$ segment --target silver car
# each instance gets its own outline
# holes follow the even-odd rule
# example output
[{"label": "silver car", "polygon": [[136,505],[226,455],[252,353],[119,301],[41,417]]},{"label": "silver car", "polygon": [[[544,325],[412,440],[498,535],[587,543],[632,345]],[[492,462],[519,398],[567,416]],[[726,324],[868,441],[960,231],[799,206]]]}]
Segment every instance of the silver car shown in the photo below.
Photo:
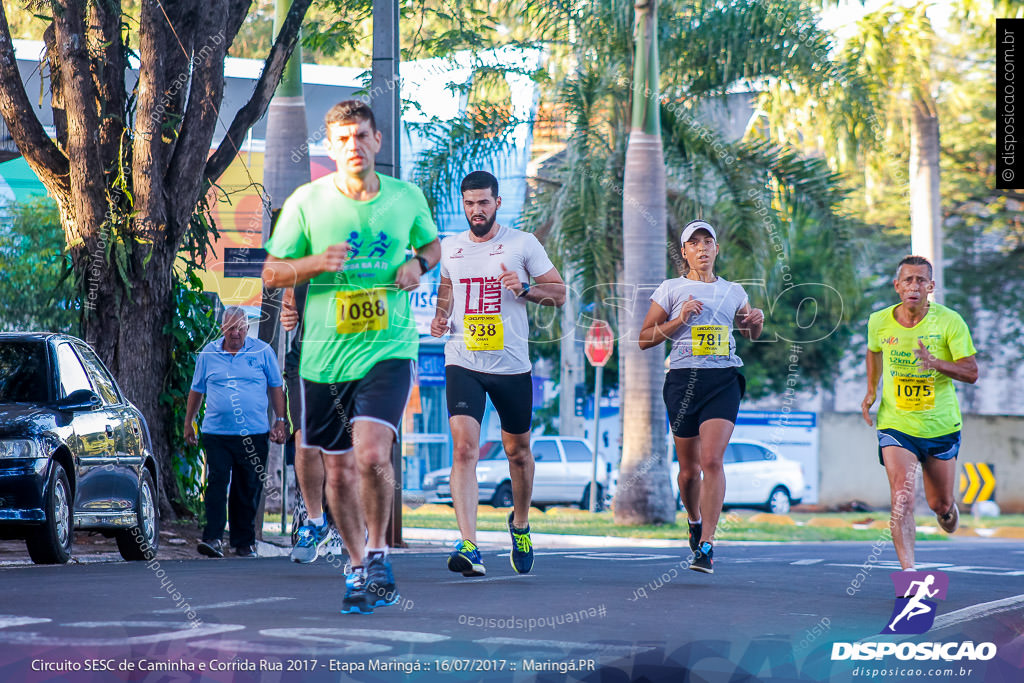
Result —
[{"label": "silver car", "polygon": [[[592,470],[592,450],[585,440],[571,437],[543,436],[532,439],[531,448],[535,463],[533,501],[535,505],[569,504],[578,505],[583,509],[589,509],[590,489]],[[513,501],[508,462],[500,441],[487,441],[481,446],[480,457],[476,470],[479,488],[479,501],[499,507],[512,507]],[[451,503],[450,467],[429,472],[423,479],[423,489],[428,502]],[[599,510],[603,508],[611,477],[611,465],[599,456],[597,473]]]}]

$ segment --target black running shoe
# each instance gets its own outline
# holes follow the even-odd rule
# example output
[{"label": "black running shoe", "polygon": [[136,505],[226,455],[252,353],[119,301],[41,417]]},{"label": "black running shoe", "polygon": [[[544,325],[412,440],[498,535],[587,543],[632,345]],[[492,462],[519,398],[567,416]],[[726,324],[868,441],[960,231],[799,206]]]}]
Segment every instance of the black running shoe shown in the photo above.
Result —
[{"label": "black running shoe", "polygon": [[374,610],[366,592],[366,576],[360,571],[355,571],[347,576],[346,581],[346,590],[341,611],[342,614],[372,614]]},{"label": "black running shoe", "polygon": [[197,551],[202,555],[213,558],[223,558],[224,556],[222,542],[219,540],[202,540],[197,546]]},{"label": "black running shoe", "polygon": [[367,567],[365,590],[369,604],[373,607],[388,606],[395,604],[399,601],[399,597],[390,563],[384,555],[373,554],[369,560]]},{"label": "black running shoe", "polygon": [[688,539],[690,548],[692,553],[696,553],[700,545],[700,541],[702,534],[702,522],[693,523],[688,521],[689,537]]},{"label": "black running shoe", "polygon": [[689,569],[709,574],[713,574],[713,550],[711,542],[703,542],[698,549],[694,550],[694,556],[689,566]]}]

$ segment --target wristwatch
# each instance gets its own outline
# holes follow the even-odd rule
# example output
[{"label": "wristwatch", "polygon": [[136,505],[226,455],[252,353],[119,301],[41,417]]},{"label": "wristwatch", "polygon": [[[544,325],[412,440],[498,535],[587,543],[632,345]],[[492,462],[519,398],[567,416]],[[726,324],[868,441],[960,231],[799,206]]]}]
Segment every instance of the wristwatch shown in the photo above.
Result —
[{"label": "wristwatch", "polygon": [[421,274],[424,274],[430,270],[429,263],[425,257],[421,255],[416,255],[415,258],[419,263],[422,270]]},{"label": "wristwatch", "polygon": [[522,291],[518,294],[516,298],[521,298],[526,296],[530,288],[529,282],[522,282]]}]

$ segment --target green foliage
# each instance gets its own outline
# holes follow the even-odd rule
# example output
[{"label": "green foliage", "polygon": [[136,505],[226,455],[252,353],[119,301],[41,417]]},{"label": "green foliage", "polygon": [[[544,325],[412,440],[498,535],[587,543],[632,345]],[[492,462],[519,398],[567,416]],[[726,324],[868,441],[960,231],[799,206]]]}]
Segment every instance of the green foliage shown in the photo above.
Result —
[{"label": "green foliage", "polygon": [[71,260],[65,249],[65,239],[55,202],[48,198],[38,198],[27,201],[8,205],[5,210],[10,213],[10,224],[0,226],[0,299],[4,303],[0,319],[0,330],[33,330],[61,332],[79,335],[80,302],[71,273]]},{"label": "green foliage", "polygon": [[[197,273],[204,265],[207,253],[218,236],[217,227],[210,219],[205,197],[193,215],[179,257],[180,266],[175,270],[173,293],[175,309],[172,322],[162,331],[172,339],[170,368],[158,401],[170,410],[169,425],[173,468],[176,479],[169,495],[173,503],[202,522],[204,513],[203,498],[205,487],[202,482],[203,458],[200,447],[187,444],[184,438],[184,423],[187,400],[194,373],[196,356],[206,344],[219,335],[219,328],[211,302],[203,292],[204,286]],[[205,409],[202,405],[196,419],[201,420]]]},{"label": "green foliage", "polygon": [[173,322],[165,328],[164,333],[173,339],[170,371],[159,400],[171,410],[170,435],[172,442],[173,469],[177,480],[170,494],[172,501],[200,520],[204,511],[203,502],[204,487],[201,482],[203,459],[201,448],[185,443],[183,430],[186,403],[195,367],[195,358],[204,345],[217,336],[218,328],[210,301],[203,293],[203,284],[192,268],[175,278],[174,289],[175,312]]}]

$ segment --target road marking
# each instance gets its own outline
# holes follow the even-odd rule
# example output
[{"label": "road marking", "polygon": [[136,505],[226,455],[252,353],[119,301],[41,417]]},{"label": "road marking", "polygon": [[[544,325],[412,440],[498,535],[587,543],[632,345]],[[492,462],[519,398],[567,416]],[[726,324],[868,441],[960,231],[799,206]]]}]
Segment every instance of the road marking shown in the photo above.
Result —
[{"label": "road marking", "polygon": [[791,565],[811,565],[823,562],[823,559],[804,559],[802,560],[798,560],[791,563]]},{"label": "road marking", "polygon": [[243,652],[294,659],[300,655],[310,655],[315,656],[328,653],[332,655],[357,656],[377,655],[389,652],[393,649],[388,645],[348,641],[330,641],[330,646],[319,642],[315,646],[303,648],[300,643],[283,643],[279,645],[261,641],[230,640],[216,639],[193,641],[187,644],[191,648],[219,651],[233,654]]},{"label": "road marking", "polygon": [[150,628],[177,627],[173,630],[147,635],[126,637],[122,634],[111,638],[79,638],[64,636],[45,636],[32,632],[0,632],[0,642],[27,645],[36,645],[62,647],[118,647],[151,644],[168,641],[210,636],[227,632],[246,629],[244,625],[224,624],[202,624],[196,627],[190,622],[148,622],[112,621],[110,622],[82,622],[66,625],[85,628],[115,628],[121,630],[136,627]]},{"label": "road marking", "polygon": [[648,561],[666,559],[680,559],[675,555],[649,554],[625,553],[605,553],[592,552],[588,553],[565,555],[566,559],[596,560],[609,561]]},{"label": "road marking", "polygon": [[1024,603],[1024,594],[994,601],[977,604],[939,616],[934,621],[931,631],[952,626],[1012,610]]},{"label": "road marking", "polygon": [[[294,597],[269,597],[265,598],[257,598],[244,600],[224,602],[201,606],[196,606],[191,609],[197,613],[203,610],[208,610],[234,607],[285,600],[294,600]],[[156,614],[177,613],[181,611],[178,607],[171,609],[152,610],[151,613]]]},{"label": "road marking", "polygon": [[583,642],[544,640],[536,640],[501,637],[493,637],[472,641],[479,644],[505,646],[518,646],[530,648],[544,648],[570,651],[581,649],[611,656],[623,656],[645,652],[655,649],[655,646],[638,646],[603,644],[599,642]]},{"label": "road marking", "polygon": [[384,640],[394,642],[417,643],[434,643],[449,640],[449,636],[431,633],[407,631],[368,629],[319,628],[285,628],[263,629],[258,633],[267,636],[294,639],[302,641],[338,642],[338,638],[365,638],[371,640]]},{"label": "road marking", "polygon": [[458,584],[475,583],[504,580],[519,580],[536,576],[529,574],[522,574],[520,575],[511,575],[488,577],[465,577],[461,580],[441,581],[440,584]]},{"label": "road marking", "polygon": [[50,622],[52,619],[46,618],[21,617],[12,615],[0,615],[0,629],[9,627]]}]

